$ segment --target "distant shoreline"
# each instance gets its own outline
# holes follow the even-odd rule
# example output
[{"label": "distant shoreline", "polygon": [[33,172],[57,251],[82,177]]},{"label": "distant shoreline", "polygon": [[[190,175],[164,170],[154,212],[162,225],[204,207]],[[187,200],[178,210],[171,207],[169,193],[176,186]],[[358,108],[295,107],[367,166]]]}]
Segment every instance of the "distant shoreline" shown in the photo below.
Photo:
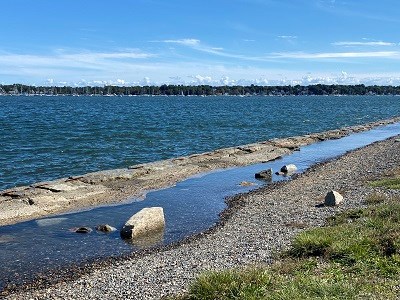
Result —
[{"label": "distant shoreline", "polygon": [[303,86],[305,85],[263,86],[254,85],[244,86],[237,85],[233,86],[190,85],[183,85],[137,86],[116,86],[112,85],[96,86],[36,86],[20,84],[11,84],[7,85],[0,85],[0,96],[244,96],[347,96],[400,96],[400,86],[366,86],[362,84],[358,85],[326,85],[320,84]]}]

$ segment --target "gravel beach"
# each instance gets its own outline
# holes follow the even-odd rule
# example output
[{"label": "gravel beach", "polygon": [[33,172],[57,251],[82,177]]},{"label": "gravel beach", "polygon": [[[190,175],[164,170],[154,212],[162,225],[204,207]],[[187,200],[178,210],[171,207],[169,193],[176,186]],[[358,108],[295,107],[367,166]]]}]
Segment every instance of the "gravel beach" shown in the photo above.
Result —
[{"label": "gravel beach", "polygon": [[[111,260],[92,265],[88,268],[72,270],[55,280],[48,275],[49,282],[45,280],[4,293],[5,299],[159,299],[164,296],[184,292],[192,280],[203,271],[224,269],[249,265],[270,263],[277,252],[287,247],[295,234],[306,228],[324,225],[326,218],[342,210],[362,206],[366,197],[376,189],[367,186],[367,181],[395,172],[399,172],[400,160],[400,141],[398,136],[351,152],[335,160],[314,166],[304,173],[297,176],[291,181],[278,183],[229,199],[229,207],[221,217],[221,223],[214,228],[205,233],[171,246],[137,254],[121,259]],[[332,189],[339,191],[346,198],[339,207],[321,207],[325,194]]]}]

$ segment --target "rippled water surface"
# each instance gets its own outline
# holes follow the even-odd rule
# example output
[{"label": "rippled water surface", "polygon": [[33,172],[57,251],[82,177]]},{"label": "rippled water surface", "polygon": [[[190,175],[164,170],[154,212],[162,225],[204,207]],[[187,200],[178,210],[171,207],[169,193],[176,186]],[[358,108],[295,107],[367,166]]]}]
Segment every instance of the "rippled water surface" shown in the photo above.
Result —
[{"label": "rippled water surface", "polygon": [[400,115],[400,98],[391,96],[383,97],[256,97],[71,97],[19,97],[5,96],[0,98],[0,189],[100,170],[125,167],[135,164],[191,154],[278,137],[297,135],[337,128],[349,125],[359,124]]}]

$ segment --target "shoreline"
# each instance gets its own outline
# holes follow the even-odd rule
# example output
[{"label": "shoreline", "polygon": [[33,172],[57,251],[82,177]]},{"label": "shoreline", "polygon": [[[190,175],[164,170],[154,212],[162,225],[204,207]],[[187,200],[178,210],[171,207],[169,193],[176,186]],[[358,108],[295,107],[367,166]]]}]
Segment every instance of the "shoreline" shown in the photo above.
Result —
[{"label": "shoreline", "polygon": [[[94,262],[46,275],[31,284],[6,290],[3,294],[11,299],[24,299],[51,296],[62,298],[73,298],[92,299],[97,297],[114,298],[122,296],[129,299],[158,299],[162,296],[182,292],[194,277],[207,270],[211,270],[245,266],[250,264],[269,264],[273,259],[275,254],[289,245],[291,238],[305,228],[323,226],[327,217],[344,210],[362,206],[367,195],[377,189],[366,186],[366,182],[384,175],[394,169],[398,171],[400,159],[398,136],[349,152],[338,158],[313,166],[305,172],[297,175],[290,181],[278,182],[247,193],[234,196],[228,199],[228,208],[223,212],[219,223],[205,232],[168,246],[143,251],[122,257],[106,259],[99,262]],[[327,189],[341,190],[345,197],[343,205],[336,207],[323,207],[319,206]]]},{"label": "shoreline", "polygon": [[312,144],[323,140],[336,139],[355,133],[369,130],[373,128],[394,123],[400,122],[400,116],[390,119],[359,125],[300,136],[268,140],[261,142],[216,150],[209,152],[132,166],[125,169],[118,169],[102,171],[45,182],[0,191],[0,226],[52,215],[96,207],[102,205],[124,203],[133,198],[141,198],[147,191],[172,186],[178,182],[195,175],[219,169],[243,166],[270,161],[291,153],[301,146]]}]

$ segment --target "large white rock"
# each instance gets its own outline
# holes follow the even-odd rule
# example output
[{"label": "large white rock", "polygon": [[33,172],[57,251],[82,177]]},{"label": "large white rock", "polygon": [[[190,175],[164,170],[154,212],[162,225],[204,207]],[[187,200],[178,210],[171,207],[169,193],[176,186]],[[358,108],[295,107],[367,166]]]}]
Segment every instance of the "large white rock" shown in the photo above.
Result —
[{"label": "large white rock", "polygon": [[121,231],[121,237],[127,239],[132,239],[140,237],[147,236],[153,233],[158,232],[163,230],[165,226],[165,221],[163,209],[162,207],[153,207],[149,208],[144,208],[140,211],[134,215],[126,222]]},{"label": "large white rock", "polygon": [[324,201],[325,206],[334,206],[339,205],[342,201],[343,203],[343,196],[339,193],[333,190],[332,190],[326,194],[325,199],[325,203]]},{"label": "large white rock", "polygon": [[285,165],[281,168],[281,172],[287,173],[291,173],[296,171],[297,170],[297,166],[293,164],[287,164],[289,165]]}]

